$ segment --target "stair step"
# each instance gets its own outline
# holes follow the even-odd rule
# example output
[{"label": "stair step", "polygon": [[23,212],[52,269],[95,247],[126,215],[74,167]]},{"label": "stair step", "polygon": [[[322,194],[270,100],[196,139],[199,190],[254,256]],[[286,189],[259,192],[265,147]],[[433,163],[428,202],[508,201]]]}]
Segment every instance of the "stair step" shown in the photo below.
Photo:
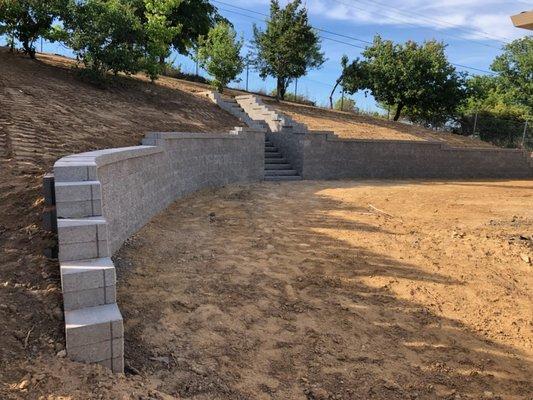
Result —
[{"label": "stair step", "polygon": [[294,176],[265,176],[264,180],[267,181],[298,181],[303,179],[300,176],[296,175]]},{"label": "stair step", "polygon": [[270,158],[282,158],[282,154],[278,152],[274,153],[275,152],[265,152],[265,159]]},{"label": "stair step", "polygon": [[265,170],[289,170],[291,169],[291,165],[287,163],[265,163]]},{"label": "stair step", "polygon": [[290,169],[288,170],[269,170],[265,171],[265,175],[268,176],[286,176],[297,175],[297,171],[295,170]]},{"label": "stair step", "polygon": [[273,146],[271,147],[265,146],[265,152],[278,152],[278,148]]},{"label": "stair step", "polygon": [[288,163],[287,159],[286,159],[282,157],[265,157],[265,164],[284,164]]}]

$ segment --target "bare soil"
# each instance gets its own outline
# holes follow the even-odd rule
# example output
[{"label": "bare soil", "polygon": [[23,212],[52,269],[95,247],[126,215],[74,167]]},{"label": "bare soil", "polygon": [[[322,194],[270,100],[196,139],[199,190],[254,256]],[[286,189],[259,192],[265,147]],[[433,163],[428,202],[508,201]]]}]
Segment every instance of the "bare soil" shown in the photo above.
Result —
[{"label": "bare soil", "polygon": [[26,367],[30,394],[71,398],[206,399],[532,399],[533,389],[531,297],[533,244],[533,181],[444,182],[418,181],[308,182],[238,186],[198,193],[175,203],[131,238],[114,260],[119,267],[119,302],[125,318],[127,377],[113,376],[95,366],[82,366],[60,359],[37,358],[33,367]]}]

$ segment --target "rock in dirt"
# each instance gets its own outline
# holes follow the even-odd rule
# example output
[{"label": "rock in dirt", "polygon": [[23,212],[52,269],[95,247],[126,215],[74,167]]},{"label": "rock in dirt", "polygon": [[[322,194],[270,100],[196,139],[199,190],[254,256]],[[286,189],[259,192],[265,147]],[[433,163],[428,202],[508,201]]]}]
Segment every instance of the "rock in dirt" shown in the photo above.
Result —
[{"label": "rock in dirt", "polygon": [[529,255],[522,253],[521,252],[520,257],[522,260],[523,261],[528,264],[531,264],[531,259]]},{"label": "rock in dirt", "polygon": [[59,351],[56,355],[58,356],[56,357],[62,358],[66,357],[67,353],[66,354],[66,350],[63,350]]},{"label": "rock in dirt", "polygon": [[17,386],[17,387],[19,390],[23,390],[27,388],[30,384],[30,381],[27,379],[23,379]]},{"label": "rock in dirt", "polygon": [[169,357],[163,356],[159,356],[157,357],[150,357],[151,360],[164,363],[168,365],[170,362],[170,361]]}]

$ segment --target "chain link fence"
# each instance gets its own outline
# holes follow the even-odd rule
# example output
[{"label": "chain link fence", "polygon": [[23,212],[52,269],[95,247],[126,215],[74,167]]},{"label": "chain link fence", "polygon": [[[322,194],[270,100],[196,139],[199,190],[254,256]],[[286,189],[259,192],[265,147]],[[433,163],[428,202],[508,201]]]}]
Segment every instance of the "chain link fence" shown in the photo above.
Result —
[{"label": "chain link fence", "polygon": [[528,121],[498,117],[486,112],[478,112],[473,114],[460,117],[451,129],[452,132],[467,136],[473,136],[501,147],[512,148],[522,148],[533,152],[533,121]]}]

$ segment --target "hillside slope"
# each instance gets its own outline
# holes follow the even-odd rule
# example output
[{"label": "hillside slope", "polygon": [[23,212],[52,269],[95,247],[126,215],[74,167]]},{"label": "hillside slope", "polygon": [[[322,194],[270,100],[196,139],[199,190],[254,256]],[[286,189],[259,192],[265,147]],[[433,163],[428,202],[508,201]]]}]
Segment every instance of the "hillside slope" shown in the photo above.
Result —
[{"label": "hillside slope", "polygon": [[419,126],[353,113],[320,108],[306,105],[286,102],[277,102],[271,99],[265,99],[266,104],[287,115],[300,123],[306,124],[310,130],[332,131],[342,138],[389,140],[430,141],[435,141],[444,143],[454,147],[476,147],[493,148],[493,144],[476,139],[454,134],[434,131]]},{"label": "hillside slope", "polygon": [[55,354],[63,344],[61,301],[57,263],[46,260],[41,253],[51,239],[40,227],[43,204],[41,188],[43,174],[51,170],[56,159],[68,154],[103,148],[137,145],[146,131],[226,132],[241,123],[208,100],[180,89],[169,79],[163,79],[155,85],[138,78],[125,78],[113,87],[103,90],[81,82],[70,68],[71,60],[55,56],[39,55],[37,61],[10,54],[0,47],[0,338],[0,398],[4,398],[1,387],[18,373],[16,366],[27,357],[39,354]]}]

